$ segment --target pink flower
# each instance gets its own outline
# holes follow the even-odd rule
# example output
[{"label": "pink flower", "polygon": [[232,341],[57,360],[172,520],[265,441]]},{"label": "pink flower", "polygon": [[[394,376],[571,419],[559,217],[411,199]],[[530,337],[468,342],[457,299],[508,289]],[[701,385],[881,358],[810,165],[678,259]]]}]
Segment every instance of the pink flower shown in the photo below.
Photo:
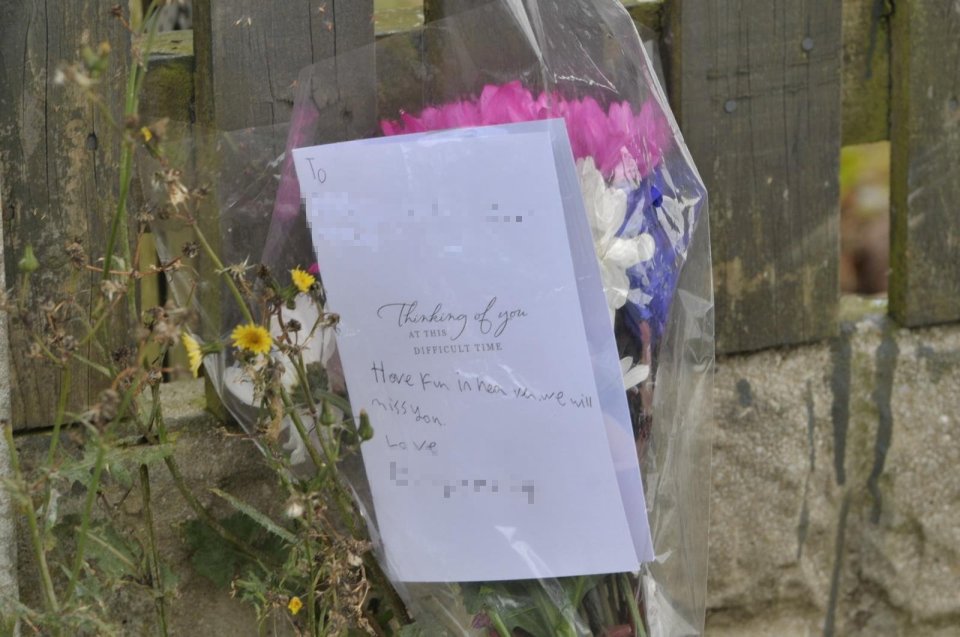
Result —
[{"label": "pink flower", "polygon": [[518,80],[500,86],[488,85],[483,89],[479,101],[480,116],[483,125],[493,125],[529,121],[540,119],[541,113],[530,92],[524,88]]},{"label": "pink flower", "polygon": [[399,121],[381,121],[381,129],[386,136],[473,126],[495,125],[559,117],[565,119],[574,155],[578,159],[593,158],[597,166],[606,178],[638,180],[651,172],[662,159],[663,149],[670,140],[669,129],[655,102],[647,101],[636,114],[629,102],[616,102],[605,108],[592,97],[568,100],[555,93],[541,93],[536,99],[518,80],[500,85],[486,85],[477,100],[460,100],[436,107],[427,107],[418,116],[402,112]]}]

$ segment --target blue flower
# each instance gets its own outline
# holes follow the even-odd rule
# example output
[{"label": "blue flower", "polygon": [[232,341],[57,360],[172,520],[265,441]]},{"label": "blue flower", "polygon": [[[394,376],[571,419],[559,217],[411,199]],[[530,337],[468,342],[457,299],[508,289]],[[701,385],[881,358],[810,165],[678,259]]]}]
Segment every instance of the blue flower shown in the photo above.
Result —
[{"label": "blue flower", "polygon": [[681,269],[685,261],[692,236],[694,223],[698,215],[701,199],[685,203],[675,189],[665,167],[660,167],[629,194],[627,215],[617,235],[629,237],[644,233],[653,237],[656,247],[653,258],[629,269],[630,292],[624,308],[627,314],[627,324],[636,339],[641,340],[640,323],[645,321],[650,326],[654,343],[658,342],[665,332]]}]

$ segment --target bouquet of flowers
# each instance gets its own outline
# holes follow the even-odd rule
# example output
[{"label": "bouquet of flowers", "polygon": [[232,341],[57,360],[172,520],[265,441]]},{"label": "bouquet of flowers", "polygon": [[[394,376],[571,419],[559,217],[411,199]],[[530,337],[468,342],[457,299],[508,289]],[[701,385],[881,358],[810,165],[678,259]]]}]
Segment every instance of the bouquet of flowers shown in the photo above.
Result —
[{"label": "bouquet of flowers", "polygon": [[[323,271],[317,269],[292,160],[292,149],[335,141],[554,119],[564,119],[576,165],[611,322],[613,324],[646,494],[655,558],[638,572],[492,583],[392,583],[416,623],[405,634],[552,635],[693,635],[702,633],[706,585],[706,495],[709,487],[709,419],[713,359],[712,286],[705,190],[677,128],[630,16],[616,0],[501,1],[427,25],[415,35],[397,35],[304,70],[284,149],[246,144],[269,159],[259,162],[258,179],[236,170],[235,183],[221,187],[224,244],[239,245],[234,229],[247,228],[234,256],[238,262],[251,255],[267,267],[262,283],[282,306],[267,330],[242,332],[231,337],[246,354],[209,356],[204,361],[227,407],[250,430],[262,429],[265,400],[249,355],[262,338],[264,359],[256,365],[270,369],[271,344],[302,355],[302,367],[276,369],[288,394],[305,413],[321,400],[330,421],[353,421],[336,345],[336,322],[324,313]],[[318,464],[310,452],[324,437],[317,429],[303,428],[289,412],[278,408],[270,422],[273,437],[307,473]],[[372,502],[356,457],[340,468],[363,512],[372,511]],[[351,71],[378,61],[376,92],[356,88]],[[221,332],[237,324],[239,316],[211,318]],[[319,394],[297,398],[309,378]],[[286,287],[273,281],[270,273],[290,272]],[[378,538],[374,515],[366,515],[371,538]],[[378,117],[368,103],[380,100]]]}]

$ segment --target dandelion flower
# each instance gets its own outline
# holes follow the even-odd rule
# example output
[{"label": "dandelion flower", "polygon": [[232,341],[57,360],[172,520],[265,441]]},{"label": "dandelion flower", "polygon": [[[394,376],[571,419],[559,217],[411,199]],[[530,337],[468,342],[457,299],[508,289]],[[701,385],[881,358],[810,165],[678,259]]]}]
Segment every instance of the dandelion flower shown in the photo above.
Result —
[{"label": "dandelion flower", "polygon": [[299,268],[296,268],[291,271],[291,277],[294,284],[301,293],[307,293],[316,282],[316,278],[310,273]]},{"label": "dandelion flower", "polygon": [[298,596],[293,596],[290,600],[287,607],[291,614],[297,615],[304,605]]},{"label": "dandelion flower", "polygon": [[199,377],[199,372],[202,362],[203,355],[200,344],[190,335],[186,332],[181,332],[181,340],[188,356],[190,370],[194,378]]},{"label": "dandelion flower", "polygon": [[255,324],[238,325],[233,331],[231,335],[234,347],[257,354],[268,354],[272,346],[272,338],[268,331],[263,327]]}]

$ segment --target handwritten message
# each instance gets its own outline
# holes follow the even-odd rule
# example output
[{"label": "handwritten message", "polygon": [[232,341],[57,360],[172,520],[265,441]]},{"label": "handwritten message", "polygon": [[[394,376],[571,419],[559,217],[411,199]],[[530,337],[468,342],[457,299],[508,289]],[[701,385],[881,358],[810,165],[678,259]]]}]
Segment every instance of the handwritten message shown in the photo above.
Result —
[{"label": "handwritten message", "polygon": [[564,123],[551,121],[297,149],[295,158],[330,310],[340,314],[339,352],[353,408],[367,410],[376,434],[361,448],[391,575],[402,581],[470,581],[553,577],[634,570],[651,555],[643,494],[616,351]]}]

